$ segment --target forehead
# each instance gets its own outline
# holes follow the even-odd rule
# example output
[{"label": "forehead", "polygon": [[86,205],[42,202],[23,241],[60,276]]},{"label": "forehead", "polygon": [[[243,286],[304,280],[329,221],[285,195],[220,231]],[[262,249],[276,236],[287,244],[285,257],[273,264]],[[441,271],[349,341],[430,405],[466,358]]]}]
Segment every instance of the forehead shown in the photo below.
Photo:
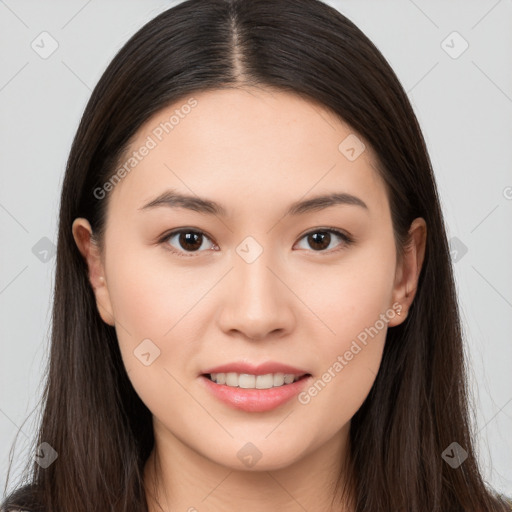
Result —
[{"label": "forehead", "polygon": [[379,208],[386,208],[387,200],[383,183],[376,169],[376,161],[372,148],[341,119],[328,109],[317,103],[290,92],[252,88],[212,90],[194,93],[162,109],[142,125],[117,167],[126,169],[111,193],[109,209],[138,208],[168,188],[212,199],[233,209],[270,208],[274,201],[290,203],[300,198],[335,190],[361,196]]}]

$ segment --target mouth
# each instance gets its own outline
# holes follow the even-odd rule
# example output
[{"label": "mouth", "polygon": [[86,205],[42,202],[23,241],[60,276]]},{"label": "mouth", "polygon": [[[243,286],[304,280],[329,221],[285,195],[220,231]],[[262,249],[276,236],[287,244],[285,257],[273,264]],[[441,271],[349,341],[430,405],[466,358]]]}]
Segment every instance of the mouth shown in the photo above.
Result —
[{"label": "mouth", "polygon": [[227,372],[229,373],[207,373],[201,375],[216,384],[234,388],[251,389],[266,389],[277,388],[289,385],[301,380],[308,378],[312,375],[308,373],[297,374],[271,373],[262,375],[258,375],[243,373]]},{"label": "mouth", "polygon": [[259,374],[227,372],[223,373],[210,371],[210,373],[202,373],[200,377],[206,391],[214,397],[230,407],[247,412],[269,412],[278,408],[289,402],[301,392],[310,382],[313,376],[309,373],[271,373]]}]

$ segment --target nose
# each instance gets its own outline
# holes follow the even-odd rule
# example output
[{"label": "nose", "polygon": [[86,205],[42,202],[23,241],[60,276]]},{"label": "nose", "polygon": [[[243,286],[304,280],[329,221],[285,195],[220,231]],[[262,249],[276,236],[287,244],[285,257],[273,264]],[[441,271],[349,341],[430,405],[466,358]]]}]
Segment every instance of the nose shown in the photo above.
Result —
[{"label": "nose", "polygon": [[230,273],[224,295],[220,313],[217,317],[220,329],[232,336],[236,334],[252,340],[261,340],[284,336],[292,331],[295,323],[294,307],[299,303],[292,292],[293,284],[287,282],[290,278],[290,273],[284,272],[267,257],[265,250],[256,261],[249,263],[241,259],[235,262],[235,267]]}]

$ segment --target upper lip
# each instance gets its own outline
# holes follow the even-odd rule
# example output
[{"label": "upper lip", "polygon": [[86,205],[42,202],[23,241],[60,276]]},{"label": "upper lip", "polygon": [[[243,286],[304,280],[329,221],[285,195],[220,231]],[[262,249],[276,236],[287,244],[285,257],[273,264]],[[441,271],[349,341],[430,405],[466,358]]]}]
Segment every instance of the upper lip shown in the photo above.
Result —
[{"label": "upper lip", "polygon": [[281,363],[269,361],[258,365],[254,365],[246,362],[233,362],[210,368],[204,371],[203,374],[220,373],[232,373],[258,375],[263,375],[276,373],[291,374],[300,376],[308,374],[305,370]]}]

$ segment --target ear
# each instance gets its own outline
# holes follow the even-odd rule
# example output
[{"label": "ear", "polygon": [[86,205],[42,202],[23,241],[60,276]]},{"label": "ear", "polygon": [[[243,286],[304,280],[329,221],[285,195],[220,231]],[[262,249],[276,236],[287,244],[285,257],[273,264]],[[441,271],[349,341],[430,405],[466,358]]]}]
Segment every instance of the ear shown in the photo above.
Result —
[{"label": "ear", "polygon": [[75,242],[80,252],[86,261],[88,268],[88,276],[96,298],[96,303],[98,311],[103,321],[111,326],[115,326],[115,321],[111,302],[105,277],[104,267],[101,258],[100,250],[93,236],[90,224],[85,218],[76,218],[72,225],[72,231]]},{"label": "ear", "polygon": [[394,287],[393,292],[393,303],[397,313],[400,312],[400,315],[396,314],[388,323],[390,327],[401,324],[405,320],[416,293],[420,273],[424,259],[425,253],[427,230],[426,221],[422,218],[416,218],[411,224],[409,231],[409,242],[404,249],[404,255],[396,270]]}]

